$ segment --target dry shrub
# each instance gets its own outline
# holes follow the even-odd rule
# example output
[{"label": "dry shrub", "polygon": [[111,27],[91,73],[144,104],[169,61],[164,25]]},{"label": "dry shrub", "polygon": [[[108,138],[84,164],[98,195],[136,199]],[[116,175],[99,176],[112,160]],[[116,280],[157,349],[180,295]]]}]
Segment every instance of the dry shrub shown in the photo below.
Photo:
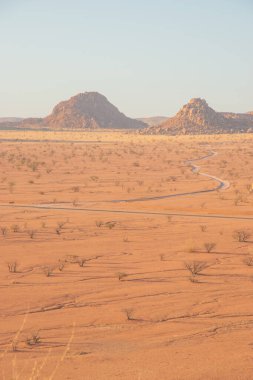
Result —
[{"label": "dry shrub", "polygon": [[35,331],[37,332],[32,332],[30,336],[28,337],[27,337],[26,341],[27,345],[39,345],[37,344],[41,343],[41,339],[39,333],[39,331]]},{"label": "dry shrub", "polygon": [[126,276],[127,278],[127,274],[123,272],[119,272],[118,274],[117,272],[117,276],[120,281],[124,279]]},{"label": "dry shrub", "polygon": [[206,243],[205,242],[204,247],[206,251],[206,252],[211,253],[209,252],[213,251],[216,246],[216,243],[215,243],[209,242],[211,243]]},{"label": "dry shrub", "polygon": [[86,259],[80,257],[79,259],[78,257],[78,263],[80,267],[84,267],[85,263],[86,263]]},{"label": "dry shrub", "polygon": [[234,239],[238,241],[239,242],[244,242],[248,241],[251,236],[251,233],[249,231],[245,230],[238,230],[234,231],[233,235]]},{"label": "dry shrub", "polygon": [[41,269],[43,269],[43,273],[44,273],[46,277],[49,277],[53,274],[54,268],[53,266],[45,266]]},{"label": "dry shrub", "polygon": [[248,266],[253,266],[253,257],[251,256],[247,256],[249,257],[247,257],[242,261]]},{"label": "dry shrub", "polygon": [[209,266],[207,262],[199,261],[194,261],[190,262],[186,262],[185,264],[185,268],[194,276],[198,275],[205,269]]},{"label": "dry shrub", "polygon": [[17,265],[18,265],[16,261],[12,262],[7,263],[8,269],[10,273],[16,273],[17,271]]},{"label": "dry shrub", "polygon": [[123,310],[126,315],[127,319],[128,320],[132,320],[134,319],[132,315],[133,315],[133,310],[132,308],[128,308]]}]

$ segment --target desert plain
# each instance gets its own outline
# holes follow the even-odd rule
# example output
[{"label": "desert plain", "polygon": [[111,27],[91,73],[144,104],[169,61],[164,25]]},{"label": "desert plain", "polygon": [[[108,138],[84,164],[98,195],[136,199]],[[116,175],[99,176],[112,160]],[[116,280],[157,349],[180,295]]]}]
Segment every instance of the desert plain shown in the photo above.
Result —
[{"label": "desert plain", "polygon": [[0,316],[0,375],[2,379],[60,379],[96,379],[176,380],[253,379],[253,189],[252,182],[253,160],[253,138],[252,134],[200,136],[144,136],[133,132],[103,131],[98,132],[0,131],[0,279],[1,293]]}]

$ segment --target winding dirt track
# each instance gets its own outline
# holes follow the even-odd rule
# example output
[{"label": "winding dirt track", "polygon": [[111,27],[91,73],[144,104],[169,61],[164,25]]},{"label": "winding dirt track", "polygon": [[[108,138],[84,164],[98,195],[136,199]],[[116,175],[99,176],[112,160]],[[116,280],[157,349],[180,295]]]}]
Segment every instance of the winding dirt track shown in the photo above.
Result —
[{"label": "winding dirt track", "polygon": [[210,153],[202,157],[196,159],[188,160],[185,163],[189,165],[192,169],[192,172],[209,178],[217,182],[217,186],[211,189],[205,190],[201,190],[190,192],[179,193],[159,196],[153,197],[144,197],[128,199],[118,200],[113,200],[102,202],[105,203],[120,203],[124,202],[128,203],[133,202],[139,202],[164,199],[184,196],[188,196],[205,193],[208,193],[223,189],[223,190],[228,189],[230,185],[228,181],[225,181],[219,178],[199,171],[200,167],[193,164],[193,162],[198,161],[204,160],[217,155],[217,152],[215,152],[211,151]]},{"label": "winding dirt track", "polygon": [[124,210],[102,209],[70,207],[61,207],[39,205],[10,205],[2,204],[0,207],[7,208],[35,209],[44,210],[70,211],[79,212],[89,212],[93,213],[94,212],[116,214],[129,214],[142,215],[165,216],[172,216],[194,218],[204,218],[221,219],[244,220],[252,220],[253,222],[253,217],[245,216],[232,215],[228,216],[229,215],[211,214],[202,214],[180,213],[160,212],[150,211],[132,210],[126,211]]},{"label": "winding dirt track", "polygon": [[[0,207],[5,208],[35,209],[42,210],[74,211],[77,212],[93,212],[117,214],[131,214],[142,215],[165,216],[172,216],[192,218],[204,218],[221,219],[244,220],[253,220],[253,217],[248,216],[209,214],[199,214],[185,213],[165,212],[147,211],[135,210],[118,210],[102,208],[65,207],[60,205],[35,205],[5,204],[1,204]],[[199,158],[188,160],[186,162],[194,173],[198,172],[199,175],[207,177],[217,182],[217,186],[211,189],[180,193],[151,197],[145,197],[128,199],[118,200],[101,201],[101,203],[120,203],[141,202],[159,200],[168,198],[172,198],[195,195],[214,192],[218,190],[226,190],[230,186],[229,182],[212,175],[200,171],[200,167],[193,164],[193,162],[204,160],[217,155],[217,152],[211,151],[206,155]]]}]

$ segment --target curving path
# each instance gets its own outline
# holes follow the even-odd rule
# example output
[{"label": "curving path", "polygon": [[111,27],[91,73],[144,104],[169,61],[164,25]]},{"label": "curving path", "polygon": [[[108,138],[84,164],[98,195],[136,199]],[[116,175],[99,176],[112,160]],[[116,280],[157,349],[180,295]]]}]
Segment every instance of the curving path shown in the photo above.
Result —
[{"label": "curving path", "polygon": [[101,203],[120,203],[124,202],[128,203],[133,202],[139,202],[164,199],[185,196],[189,196],[198,194],[214,192],[218,190],[224,190],[228,188],[229,188],[230,184],[229,182],[221,179],[217,177],[206,173],[200,172],[200,167],[193,164],[193,162],[204,160],[217,155],[217,152],[211,151],[210,152],[210,153],[202,157],[195,159],[187,160],[185,163],[189,165],[192,169],[193,174],[194,173],[198,173],[199,175],[207,177],[217,182],[217,186],[211,189],[192,191],[190,192],[178,193],[166,195],[151,197],[143,197],[128,199],[116,200],[104,201]]},{"label": "curving path", "polygon": [[[253,221],[253,216],[223,215],[219,215],[182,213],[158,212],[152,211],[130,210],[121,210],[105,209],[103,208],[99,209],[89,208],[71,207],[67,207],[52,205],[28,205],[6,204],[1,204],[0,207],[7,208],[35,209],[44,210],[74,211],[77,212],[97,212],[101,213],[122,214],[148,215],[159,216],[176,216],[180,217],[201,218],[223,219],[244,220]],[[221,189],[225,190],[230,186],[229,182],[219,178],[203,172],[200,172],[199,166],[194,165],[193,162],[204,160],[217,155],[217,152],[210,151],[210,153],[202,157],[195,159],[187,160],[186,163],[191,167],[193,172],[197,172],[201,175],[209,178],[217,182],[217,186],[212,189],[181,193],[160,196],[154,197],[144,197],[132,199],[116,200],[106,201],[111,203],[128,202],[134,202],[154,200],[176,197],[193,195],[197,194],[214,192]]]},{"label": "curving path", "polygon": [[81,212],[88,212],[95,213],[93,212],[112,214],[146,215],[146,216],[150,215],[155,216],[171,216],[191,218],[198,218],[223,219],[242,220],[253,221],[253,216],[228,215],[216,214],[199,214],[168,212],[142,211],[143,210],[131,210],[125,211],[127,210],[107,209],[82,208],[76,207],[68,207],[45,205],[33,205],[1,204],[0,207],[7,208],[27,209],[48,210],[62,211]]}]

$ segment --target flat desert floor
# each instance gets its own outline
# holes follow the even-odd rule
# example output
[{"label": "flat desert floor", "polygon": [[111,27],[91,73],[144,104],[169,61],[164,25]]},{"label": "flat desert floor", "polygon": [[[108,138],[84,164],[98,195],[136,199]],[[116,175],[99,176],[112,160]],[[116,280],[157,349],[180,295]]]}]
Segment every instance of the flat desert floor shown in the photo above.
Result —
[{"label": "flat desert floor", "polygon": [[189,136],[176,137],[156,136],[143,136],[132,133],[108,132],[56,132],[0,131],[0,280],[1,292],[0,315],[0,377],[7,380],[66,379],[110,380],[117,379],[156,380],[253,379],[253,135]]}]

